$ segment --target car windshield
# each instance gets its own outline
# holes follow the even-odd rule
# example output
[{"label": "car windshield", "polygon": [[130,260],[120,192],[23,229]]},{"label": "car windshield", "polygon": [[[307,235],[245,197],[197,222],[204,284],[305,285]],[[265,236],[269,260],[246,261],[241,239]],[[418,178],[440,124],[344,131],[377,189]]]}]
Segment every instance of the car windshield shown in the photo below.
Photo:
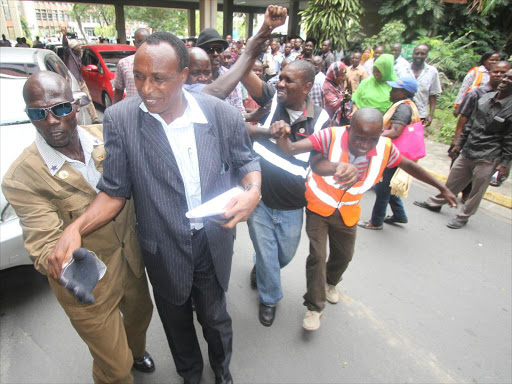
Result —
[{"label": "car windshield", "polygon": [[31,75],[39,71],[39,67],[35,64],[31,63],[0,63],[0,78],[17,78],[21,77],[23,78],[27,78]]},{"label": "car windshield", "polygon": [[0,74],[0,79],[0,126],[30,122],[25,112],[25,104],[22,93],[23,87],[27,79],[18,77],[12,77],[6,78],[4,74]]},{"label": "car windshield", "polygon": [[115,73],[116,71],[117,65],[120,60],[128,56],[135,54],[135,51],[101,51],[100,53],[107,67],[110,72]]}]

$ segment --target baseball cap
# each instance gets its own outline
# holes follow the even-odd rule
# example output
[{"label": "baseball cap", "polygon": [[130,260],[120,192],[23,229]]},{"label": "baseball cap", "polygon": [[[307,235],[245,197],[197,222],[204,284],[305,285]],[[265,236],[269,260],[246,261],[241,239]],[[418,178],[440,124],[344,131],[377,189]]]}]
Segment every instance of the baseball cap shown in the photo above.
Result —
[{"label": "baseball cap", "polygon": [[394,88],[400,88],[404,89],[410,93],[414,95],[417,92],[418,88],[417,80],[411,77],[401,77],[395,81],[387,81],[387,84]]}]

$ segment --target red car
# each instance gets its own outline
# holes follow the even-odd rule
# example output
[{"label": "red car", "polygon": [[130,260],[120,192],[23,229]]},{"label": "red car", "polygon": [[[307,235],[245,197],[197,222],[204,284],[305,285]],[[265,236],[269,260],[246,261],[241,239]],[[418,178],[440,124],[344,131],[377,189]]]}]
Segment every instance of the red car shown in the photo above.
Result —
[{"label": "red car", "polygon": [[84,79],[90,92],[93,101],[106,107],[112,106],[113,88],[112,84],[114,79],[118,62],[123,58],[135,54],[136,49],[134,46],[122,44],[99,44],[95,45],[89,45],[83,46],[82,61],[81,71]]}]

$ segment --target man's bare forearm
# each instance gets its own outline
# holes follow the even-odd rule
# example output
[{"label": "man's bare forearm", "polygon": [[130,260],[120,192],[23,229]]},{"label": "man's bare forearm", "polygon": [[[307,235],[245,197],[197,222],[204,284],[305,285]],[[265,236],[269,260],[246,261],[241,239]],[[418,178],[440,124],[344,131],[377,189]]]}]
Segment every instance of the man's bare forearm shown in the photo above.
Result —
[{"label": "man's bare forearm", "polygon": [[272,27],[265,24],[263,24],[258,33],[248,40],[247,47],[245,51],[230,69],[225,77],[219,78],[212,83],[207,85],[203,88],[202,92],[206,93],[221,99],[226,99],[240,81],[251,71],[258,56],[262,49],[267,38],[273,29]]},{"label": "man's bare forearm", "polygon": [[442,184],[423,168],[418,165],[414,162],[404,157],[402,157],[399,167],[409,174],[413,177],[419,180],[431,185],[435,187],[441,191],[446,189],[446,185]]},{"label": "man's bare forearm", "polygon": [[87,209],[80,217],[71,224],[80,234],[82,236],[89,234],[108,223],[117,216],[124,206],[126,199],[122,197],[112,197],[103,192],[100,192]]},{"label": "man's bare forearm", "polygon": [[331,162],[320,153],[315,153],[312,157],[311,164],[311,168],[314,173],[321,176],[332,176],[335,174],[338,164],[338,163]]}]

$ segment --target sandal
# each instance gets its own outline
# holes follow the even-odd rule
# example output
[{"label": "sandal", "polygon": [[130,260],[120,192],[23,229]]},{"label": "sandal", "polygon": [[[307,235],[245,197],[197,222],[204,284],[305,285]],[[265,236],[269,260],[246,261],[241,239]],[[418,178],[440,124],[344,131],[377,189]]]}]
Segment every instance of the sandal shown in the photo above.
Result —
[{"label": "sandal", "polygon": [[360,227],[367,229],[376,230],[382,230],[383,228],[383,226],[375,226],[369,221],[361,221],[356,224]]},{"label": "sandal", "polygon": [[393,215],[389,215],[385,217],[384,222],[384,223],[391,224],[398,224],[396,223],[404,224],[408,223],[408,220],[399,220]]}]

